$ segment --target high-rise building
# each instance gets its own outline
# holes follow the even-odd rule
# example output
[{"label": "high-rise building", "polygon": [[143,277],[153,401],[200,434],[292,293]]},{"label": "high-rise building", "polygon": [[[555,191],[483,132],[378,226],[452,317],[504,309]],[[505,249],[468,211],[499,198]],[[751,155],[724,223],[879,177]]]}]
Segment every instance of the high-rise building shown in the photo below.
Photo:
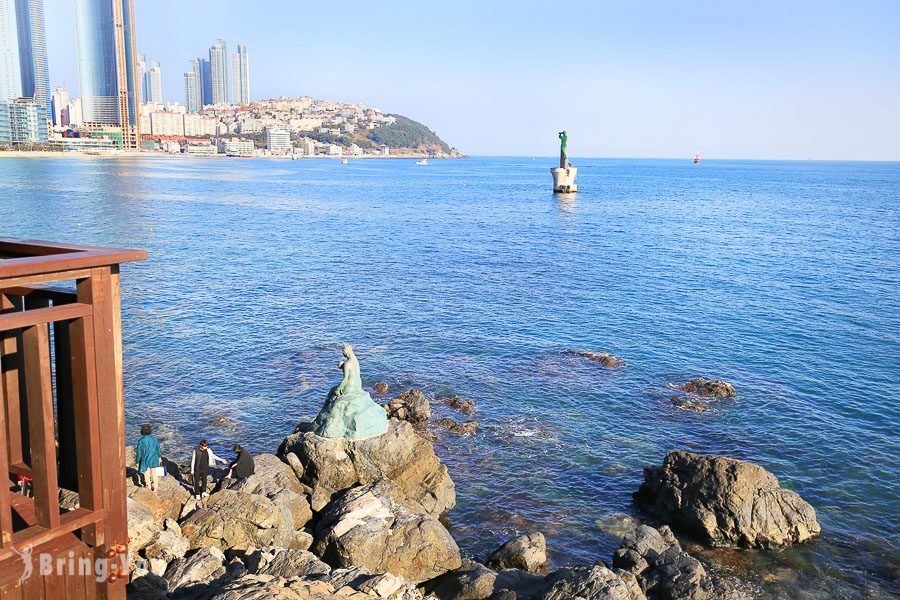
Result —
[{"label": "high-rise building", "polygon": [[[16,16],[15,0],[0,0],[0,101],[12,99],[21,96],[22,82],[20,61],[19,59],[18,30]],[[8,112],[4,113],[8,119]]]},{"label": "high-rise building", "polygon": [[32,98],[19,98],[14,100],[6,100],[0,101],[0,142],[16,144],[37,143],[46,143],[48,139],[48,132],[46,107]]},{"label": "high-rise building", "polygon": [[209,54],[209,58],[211,74],[211,104],[229,104],[228,85],[227,46],[225,40],[219,39],[210,47]]},{"label": "high-rise building", "polygon": [[150,67],[145,74],[146,82],[147,98],[146,102],[151,103],[163,103],[162,82],[160,63],[157,61],[153,61]]},{"label": "high-rise building", "polygon": [[245,45],[239,43],[236,53],[232,55],[232,80],[233,84],[232,99],[235,104],[250,104],[249,67],[249,59]]},{"label": "high-rise building", "polygon": [[139,98],[141,103],[148,103],[148,93],[146,83],[146,72],[147,74],[146,58],[145,54],[138,54],[137,62],[138,84],[140,88]]},{"label": "high-rise building", "polygon": [[184,73],[185,93],[185,105],[188,112],[195,113],[199,112],[202,108],[201,99],[201,85],[199,72],[200,68],[196,59],[192,60],[190,69]]},{"label": "high-rise building", "polygon": [[68,90],[64,87],[57,87],[51,95],[51,114],[53,126],[62,127],[68,125],[67,108],[70,100]]},{"label": "high-rise building", "polygon": [[201,105],[204,106],[212,104],[212,81],[211,68],[209,60],[204,58],[199,58],[201,82]]},{"label": "high-rise building", "polygon": [[138,81],[137,62],[133,13],[133,0],[75,0],[75,22],[78,69],[81,91],[84,124],[99,129],[115,126],[121,130],[123,146],[127,148],[138,148],[140,143],[140,129],[138,105],[140,101],[140,85]]},{"label": "high-rise building", "polygon": [[20,68],[22,80],[22,91],[21,96],[32,98],[44,107],[44,114],[48,116],[50,99],[48,62],[44,18],[44,9],[43,0],[16,0],[16,16],[18,24],[18,39]]}]

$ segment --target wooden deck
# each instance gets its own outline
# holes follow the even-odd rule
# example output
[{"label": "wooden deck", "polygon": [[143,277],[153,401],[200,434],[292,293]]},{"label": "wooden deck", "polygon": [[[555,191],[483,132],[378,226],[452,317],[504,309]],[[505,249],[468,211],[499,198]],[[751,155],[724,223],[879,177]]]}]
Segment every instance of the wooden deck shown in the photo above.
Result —
[{"label": "wooden deck", "polygon": [[[124,412],[122,377],[119,263],[146,259],[146,252],[0,238],[0,466],[8,475],[0,487],[0,598],[125,598],[125,574],[121,556],[128,542],[124,484]],[[97,583],[95,569],[85,574],[86,561],[108,560],[113,576]],[[60,489],[78,493],[79,508],[68,510],[60,508]],[[17,493],[19,477],[31,478],[31,498]],[[26,567],[21,555],[30,553],[33,571],[30,577],[21,579]]]}]

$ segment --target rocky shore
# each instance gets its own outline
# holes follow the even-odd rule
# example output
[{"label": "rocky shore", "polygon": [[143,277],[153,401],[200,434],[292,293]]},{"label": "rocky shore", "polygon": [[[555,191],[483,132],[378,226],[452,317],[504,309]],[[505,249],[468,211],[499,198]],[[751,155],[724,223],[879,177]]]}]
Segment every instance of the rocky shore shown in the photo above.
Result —
[{"label": "rocky shore", "polygon": [[[366,439],[326,438],[314,433],[312,423],[301,423],[273,453],[255,456],[256,473],[245,480],[229,481],[200,504],[190,492],[186,467],[169,463],[158,494],[133,484],[136,475],[129,463],[128,506],[132,571],[128,597],[145,599],[178,598],[226,600],[275,598],[298,599],[353,598],[467,600],[573,600],[711,599],[747,597],[729,582],[721,579],[681,547],[676,534],[713,546],[775,548],[803,542],[820,532],[814,509],[795,493],[781,488],[775,476],[756,464],[680,451],[670,452],[660,467],[648,467],[634,500],[656,527],[645,524],[629,529],[612,557],[598,557],[595,564],[555,569],[548,559],[546,538],[539,532],[528,532],[503,544],[488,557],[464,557],[447,527],[447,514],[456,504],[456,489],[450,473],[432,448],[429,430],[430,402],[420,393],[408,392],[383,405],[389,417],[386,433]],[[452,398],[440,401],[471,417],[475,404]],[[77,498],[67,498],[68,506],[77,505]]]}]

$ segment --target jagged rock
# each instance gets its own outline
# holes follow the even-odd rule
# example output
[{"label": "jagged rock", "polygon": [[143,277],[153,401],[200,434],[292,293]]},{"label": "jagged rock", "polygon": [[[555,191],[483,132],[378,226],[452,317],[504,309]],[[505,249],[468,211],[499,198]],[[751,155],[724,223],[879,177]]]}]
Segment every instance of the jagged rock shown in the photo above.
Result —
[{"label": "jagged rock", "polygon": [[255,474],[243,479],[233,480],[228,483],[227,488],[238,491],[255,494],[260,494],[270,498],[283,490],[287,490],[302,494],[303,489],[293,468],[273,454],[261,454],[254,457]]},{"label": "jagged rock", "polygon": [[436,596],[440,600],[484,600],[489,598],[493,595],[497,574],[492,570],[476,562],[464,559],[460,568],[440,576],[428,582],[423,586],[426,593]]},{"label": "jagged rock", "polygon": [[531,573],[545,574],[549,571],[549,566],[546,553],[547,549],[545,537],[542,533],[536,532],[515,538],[503,544],[489,557],[488,566],[495,570],[499,570],[512,568],[521,569]]},{"label": "jagged rock", "polygon": [[622,365],[623,361],[618,357],[609,353],[598,353],[589,351],[575,350],[570,350],[569,353],[576,355],[601,364],[607,367],[617,367]]},{"label": "jagged rock", "polygon": [[471,435],[478,429],[478,422],[467,422],[463,423],[447,417],[436,420],[435,424],[456,434],[461,435]]},{"label": "jagged rock", "polygon": [[76,509],[80,507],[80,498],[78,493],[73,491],[62,488],[59,488],[59,493],[58,495],[60,508],[68,511]]},{"label": "jagged rock", "polygon": [[318,512],[327,504],[333,494],[359,484],[365,485],[382,478],[390,479],[406,497],[418,503],[431,515],[441,515],[455,506],[455,487],[445,467],[437,457],[431,444],[417,433],[409,422],[392,419],[385,434],[375,438],[355,441],[339,438],[324,438],[310,431],[299,431],[284,440],[279,450],[280,457],[292,451],[304,466],[303,482],[313,489],[311,501],[312,510]]},{"label": "jagged rock", "polygon": [[299,550],[279,549],[275,548],[261,553],[260,561],[254,570],[255,574],[283,577],[327,575],[331,573],[331,568],[310,552]]},{"label": "jagged rock", "polygon": [[387,394],[389,391],[389,385],[383,382],[379,382],[372,385],[375,392],[381,395]]},{"label": "jagged rock", "polygon": [[683,551],[670,529],[665,525],[658,530],[642,524],[623,539],[622,545],[613,555],[613,566],[630,572],[637,577],[645,594],[650,598],[657,600],[715,600],[721,597],[716,591],[711,580],[700,562]]},{"label": "jagged rock", "polygon": [[[190,544],[187,538],[173,531],[168,530],[164,530],[157,533],[143,551],[144,555],[147,559],[155,559],[160,560],[167,564],[176,559],[184,557],[189,548]],[[160,574],[155,569],[154,573]]]},{"label": "jagged rock", "polygon": [[285,456],[286,461],[293,471],[298,481],[303,479],[304,472],[304,468],[298,457],[292,452],[288,452]]},{"label": "jagged rock", "polygon": [[126,488],[127,496],[145,507],[151,512],[156,520],[160,523],[167,518],[178,519],[185,503],[192,495],[173,476],[159,477],[159,488],[157,492],[152,492],[149,488],[135,486],[128,481]]},{"label": "jagged rock", "polygon": [[286,548],[290,546],[296,531],[294,520],[289,506],[277,504],[264,496],[231,490],[222,490],[209,497],[207,502],[181,523],[182,534],[190,540],[191,549],[213,546],[221,550],[274,546]]},{"label": "jagged rock", "polygon": [[202,548],[189,557],[177,559],[170,564],[165,574],[169,593],[195,591],[190,588],[205,588],[208,583],[224,575],[226,571],[224,564],[225,558],[224,554],[216,548]]},{"label": "jagged rock", "polygon": [[647,600],[637,580],[630,572],[618,570],[614,571],[599,563],[591,567],[565,568],[555,572],[547,577],[547,582],[551,587],[542,597],[542,600]]},{"label": "jagged rock", "polygon": [[298,577],[287,578],[262,575],[247,575],[226,585],[210,600],[337,600],[423,600],[422,596],[411,584],[388,574],[371,575],[363,571],[353,572],[353,579],[344,584],[324,579],[310,579]]},{"label": "jagged rock", "polygon": [[442,403],[456,410],[465,415],[469,415],[475,412],[476,408],[476,403],[470,399],[463,399],[456,395],[447,396],[438,398],[437,401]]},{"label": "jagged rock", "polygon": [[712,409],[712,405],[708,402],[698,398],[687,396],[675,396],[671,398],[671,402],[675,407],[685,411],[694,412],[706,412]]},{"label": "jagged rock", "polygon": [[389,418],[407,421],[417,427],[422,427],[428,423],[431,414],[429,401],[422,392],[416,389],[411,390],[400,394],[396,397],[390,400],[389,404],[384,406]]},{"label": "jagged rock", "polygon": [[168,598],[167,587],[167,581],[162,577],[152,573],[146,569],[138,568],[132,569],[131,579],[126,589],[128,600],[165,600]]},{"label": "jagged rock", "polygon": [[147,546],[161,529],[159,524],[154,518],[152,513],[144,506],[131,498],[127,498],[127,512],[129,539],[128,547],[130,556],[135,557],[141,549]]},{"label": "jagged rock", "polygon": [[723,457],[701,455],[683,451],[674,451],[667,454],[662,467],[645,468],[643,484],[634,499],[651,514],[679,529],[711,545],[767,548],[785,546],[805,541],[821,532],[814,509],[795,492],[781,488],[775,476],[756,464]]},{"label": "jagged rock", "polygon": [[344,492],[330,503],[321,514],[321,520],[317,526],[313,551],[334,567],[361,566],[373,572],[389,572],[416,583],[432,579],[461,565],[459,550],[454,540],[437,519],[431,516],[416,502],[406,499],[400,490],[388,480],[380,481]]},{"label": "jagged rock", "polygon": [[701,378],[696,378],[683,383],[679,388],[686,392],[709,397],[724,398],[733,397],[737,394],[733,385],[723,380],[708,380]]}]

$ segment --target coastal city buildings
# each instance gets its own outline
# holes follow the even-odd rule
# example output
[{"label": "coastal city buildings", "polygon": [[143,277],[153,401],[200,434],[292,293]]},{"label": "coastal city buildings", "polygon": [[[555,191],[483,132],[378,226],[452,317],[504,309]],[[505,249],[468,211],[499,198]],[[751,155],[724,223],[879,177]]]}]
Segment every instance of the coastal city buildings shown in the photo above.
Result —
[{"label": "coastal city buildings", "polygon": [[140,146],[140,127],[139,118],[140,86],[138,79],[132,0],[75,0],[75,28],[78,71],[82,97],[83,125],[90,133],[99,134],[108,133],[121,141],[123,148],[136,149]]},{"label": "coastal city buildings", "polygon": [[43,0],[0,0],[0,143],[22,144],[47,142],[49,133],[49,83],[43,5]]},{"label": "coastal city buildings", "polygon": [[57,87],[51,95],[51,110],[52,124],[56,127],[62,127],[68,124],[67,111],[68,105],[70,101],[68,90],[64,87]]},{"label": "coastal city buildings", "polygon": [[292,149],[290,131],[283,127],[279,126],[267,128],[266,133],[266,146],[269,151],[275,153],[283,153]]},{"label": "coastal city buildings", "polygon": [[202,107],[202,84],[200,59],[191,59],[189,68],[184,74],[185,98],[185,105],[188,111],[195,113],[200,111]]},{"label": "coastal city buildings", "polygon": [[209,57],[211,76],[211,104],[220,105],[225,105],[229,104],[228,86],[227,46],[225,40],[219,39],[209,48]]},{"label": "coastal city buildings", "polygon": [[232,57],[232,71],[233,91],[232,96],[234,104],[250,104],[249,59],[246,46],[242,44],[237,44],[237,51]]},{"label": "coastal city buildings", "polygon": [[140,102],[145,103],[149,101],[146,83],[146,75],[147,71],[146,58],[145,54],[139,53],[137,59],[137,66],[138,82],[140,89]]}]

